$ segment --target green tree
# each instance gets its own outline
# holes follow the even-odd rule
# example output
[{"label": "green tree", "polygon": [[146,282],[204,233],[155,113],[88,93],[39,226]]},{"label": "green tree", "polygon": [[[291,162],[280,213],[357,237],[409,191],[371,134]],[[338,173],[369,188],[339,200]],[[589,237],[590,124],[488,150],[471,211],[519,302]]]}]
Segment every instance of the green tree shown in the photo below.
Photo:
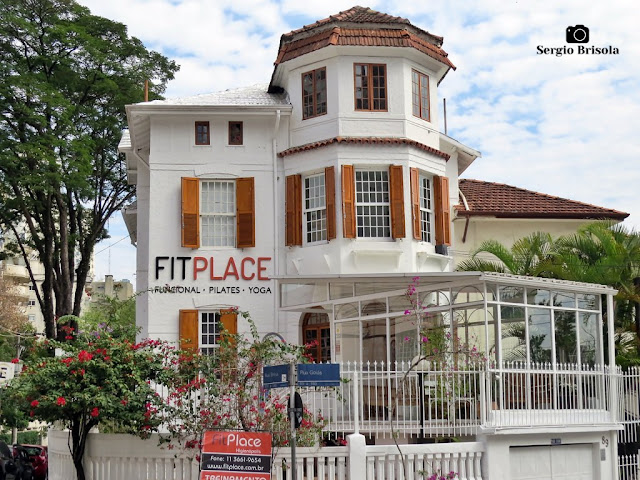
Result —
[{"label": "green tree", "polygon": [[595,222],[580,228],[576,234],[562,237],[557,240],[558,251],[554,263],[553,272],[556,277],[568,280],[609,285],[619,290],[615,300],[638,302],[640,297],[636,279],[640,277],[640,235],[621,224],[613,224],[609,222]]},{"label": "green tree", "polygon": [[35,251],[44,268],[44,281],[37,293],[45,324],[47,338],[56,336],[56,318],[69,314],[78,315],[95,243],[107,238],[106,221],[134,197],[133,187],[127,184],[123,157],[117,153],[117,146],[126,123],[124,105],[142,101],[145,80],[151,80],[151,98],[158,98],[178,68],[174,62],[155,52],[147,50],[138,39],[128,36],[126,26],[91,14],[89,10],[72,0],[0,0],[0,110],[4,113],[0,117],[0,225],[5,231],[13,233],[14,249],[23,256],[35,285],[31,254]]},{"label": "green tree", "polygon": [[91,302],[86,312],[83,312],[79,321],[79,329],[90,331],[105,327],[111,328],[113,330],[120,333],[131,341],[135,339],[137,331],[135,320],[135,296],[125,300],[121,300],[114,297],[108,297],[103,295]]},{"label": "green tree", "polygon": [[[466,271],[490,271],[561,279],[565,280],[608,285],[618,290],[615,300],[617,337],[620,341],[619,348],[625,343],[628,352],[628,337],[622,333],[633,329],[640,340],[640,234],[630,230],[621,224],[603,221],[588,224],[580,228],[575,234],[563,236],[553,239],[549,234],[538,232],[516,241],[511,249],[496,241],[486,241],[472,254],[472,258],[459,264],[456,269]],[[496,260],[484,258],[485,253],[492,255]]]},{"label": "green tree", "polygon": [[494,240],[485,241],[473,252],[471,258],[462,262],[457,266],[457,270],[464,271],[486,271],[531,276],[547,276],[557,249],[556,243],[549,233],[536,232],[517,240],[510,249],[499,242]]},{"label": "green tree", "polygon": [[[47,340],[39,345],[40,355],[26,364],[22,374],[10,383],[3,395],[3,405],[16,408],[7,411],[19,419],[19,412],[24,412],[29,417],[49,423],[58,422],[71,433],[70,449],[78,480],[85,479],[83,459],[88,434],[91,429],[105,422],[111,428],[117,427],[118,431],[145,437],[156,430],[162,419],[163,399],[155,394],[153,383],[170,384],[176,383],[171,377],[177,374],[175,369],[167,368],[173,362],[177,363],[177,353],[165,343],[149,340],[136,344],[120,337],[114,337],[108,328],[79,335],[70,327],[64,327],[70,339],[64,343]],[[64,352],[62,356],[50,356],[54,349]]]},{"label": "green tree", "polygon": [[558,252],[552,270],[555,277],[568,280],[609,285],[619,291],[615,297],[616,331],[616,351],[629,357],[630,351],[630,337],[623,332],[635,331],[635,356],[640,352],[640,234],[621,225],[608,222],[594,222],[579,229],[576,234],[558,238]]}]

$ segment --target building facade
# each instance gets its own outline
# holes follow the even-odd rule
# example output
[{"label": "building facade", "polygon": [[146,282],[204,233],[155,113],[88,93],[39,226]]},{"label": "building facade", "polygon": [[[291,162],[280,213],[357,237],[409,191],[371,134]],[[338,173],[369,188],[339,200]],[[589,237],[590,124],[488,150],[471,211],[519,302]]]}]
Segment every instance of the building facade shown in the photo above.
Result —
[{"label": "building facade", "polygon": [[[612,329],[603,331],[603,312],[613,313],[613,290],[605,287],[502,275],[454,272],[454,253],[462,240],[454,233],[452,216],[459,197],[459,176],[481,153],[441,133],[438,128],[437,87],[454,66],[442,48],[442,39],[402,19],[359,6],[282,36],[270,83],[206,95],[127,106],[129,127],[119,147],[126,154],[129,181],[137,185],[137,203],[124,212],[137,244],[137,320],[142,337],[161,338],[203,353],[213,353],[222,328],[243,334],[249,328],[237,311],[249,311],[261,335],[276,332],[291,342],[314,345],[308,351],[317,362],[340,362],[343,374],[358,384],[360,402],[345,408],[352,394],[347,388],[329,407],[319,398],[309,398],[328,413],[334,432],[353,433],[353,413],[373,443],[392,443],[387,419],[395,418],[403,442],[417,442],[429,437],[475,438],[485,443],[484,478],[560,478],[577,463],[587,465],[577,478],[614,478],[618,405],[614,402]],[[414,360],[425,354],[424,339],[440,335],[456,353],[448,358],[431,349],[417,369]],[[543,459],[557,475],[528,472]],[[406,297],[408,287],[417,294],[417,302]],[[409,377],[410,387],[398,382]]]}]

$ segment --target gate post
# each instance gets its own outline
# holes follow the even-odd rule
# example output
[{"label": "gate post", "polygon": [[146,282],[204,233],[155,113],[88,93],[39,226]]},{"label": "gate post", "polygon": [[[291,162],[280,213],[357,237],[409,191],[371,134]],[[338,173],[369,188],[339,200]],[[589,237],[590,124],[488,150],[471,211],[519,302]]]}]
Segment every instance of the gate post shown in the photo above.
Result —
[{"label": "gate post", "polygon": [[348,480],[366,480],[366,446],[365,437],[359,433],[359,391],[358,372],[356,368],[354,372],[353,385],[353,403],[355,412],[355,432],[347,436],[348,464]]}]

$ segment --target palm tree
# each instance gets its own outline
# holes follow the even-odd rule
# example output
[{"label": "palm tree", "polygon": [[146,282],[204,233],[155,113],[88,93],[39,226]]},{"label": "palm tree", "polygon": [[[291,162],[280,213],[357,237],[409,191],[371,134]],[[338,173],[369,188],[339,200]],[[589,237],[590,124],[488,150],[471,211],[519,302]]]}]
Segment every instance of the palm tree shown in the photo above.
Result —
[{"label": "palm tree", "polygon": [[[553,265],[553,259],[556,253],[556,244],[550,234],[542,232],[536,232],[530,235],[517,240],[510,249],[499,242],[494,240],[485,241],[473,252],[471,258],[460,263],[456,268],[460,271],[487,271],[532,276],[550,276],[549,270]],[[488,258],[486,254],[492,255],[498,261]]]},{"label": "palm tree", "polygon": [[640,234],[621,225],[608,222],[595,222],[580,228],[576,234],[562,237],[557,240],[558,251],[551,271],[555,277],[568,280],[609,285],[618,290],[615,300],[618,325],[625,328],[632,327],[634,316],[636,333],[640,334],[638,308],[640,300]]},{"label": "palm tree", "polygon": [[[640,340],[640,234],[627,228],[622,225],[604,221],[584,225],[576,234],[558,237],[555,241],[548,233],[537,232],[516,241],[510,250],[499,242],[492,240],[483,242],[470,259],[460,263],[456,269],[464,271],[486,271],[555,278],[573,281],[609,285],[619,291],[615,298],[617,327],[621,330],[635,330],[636,335]],[[486,254],[492,254],[495,260],[487,258]]]}]

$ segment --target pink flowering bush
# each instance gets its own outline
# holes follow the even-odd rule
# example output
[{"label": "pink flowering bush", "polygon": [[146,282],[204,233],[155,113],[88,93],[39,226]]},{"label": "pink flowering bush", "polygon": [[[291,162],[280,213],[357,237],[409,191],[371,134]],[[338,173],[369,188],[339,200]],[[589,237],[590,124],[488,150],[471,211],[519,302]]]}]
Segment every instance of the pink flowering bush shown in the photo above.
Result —
[{"label": "pink flowering bush", "polygon": [[[469,341],[464,341],[447,325],[442,324],[440,318],[430,312],[428,305],[423,305],[418,290],[420,277],[414,277],[413,282],[407,289],[406,295],[411,305],[410,309],[405,310],[405,315],[413,316],[419,324],[419,356],[413,363],[419,363],[425,360],[430,362],[434,370],[453,371],[472,366],[480,362],[484,362],[486,358],[477,346],[478,340],[476,336],[472,335]],[[408,336],[404,341],[409,341]]]},{"label": "pink flowering bush", "polygon": [[[272,433],[274,446],[288,445],[290,440],[290,430],[288,414],[288,388],[265,390],[263,386],[263,366],[285,364],[290,362],[305,363],[305,346],[296,346],[271,338],[261,339],[254,324],[246,313],[240,313],[248,319],[251,331],[246,335],[232,335],[223,333],[215,355],[207,356],[181,352],[176,366],[182,373],[178,383],[170,386],[167,401],[166,425],[170,432],[165,441],[170,444],[169,449],[178,446],[189,448],[199,448],[197,440],[205,430],[220,430],[268,431]],[[301,427],[297,430],[297,443],[302,446],[310,446],[318,443],[326,422],[320,414],[304,409]]]},{"label": "pink flowering bush", "polygon": [[425,476],[425,480],[452,480],[458,478],[458,474],[454,471],[451,471],[445,474],[439,473],[434,473],[428,476]]}]

